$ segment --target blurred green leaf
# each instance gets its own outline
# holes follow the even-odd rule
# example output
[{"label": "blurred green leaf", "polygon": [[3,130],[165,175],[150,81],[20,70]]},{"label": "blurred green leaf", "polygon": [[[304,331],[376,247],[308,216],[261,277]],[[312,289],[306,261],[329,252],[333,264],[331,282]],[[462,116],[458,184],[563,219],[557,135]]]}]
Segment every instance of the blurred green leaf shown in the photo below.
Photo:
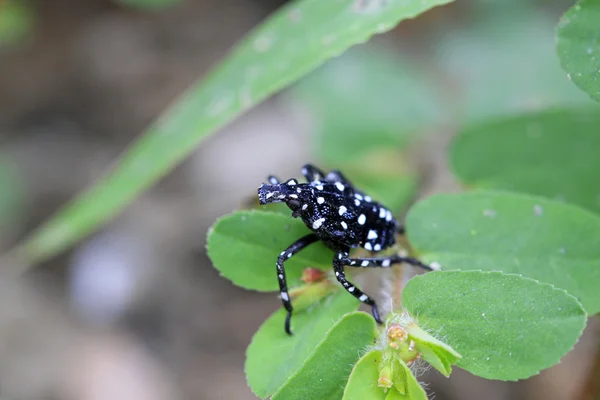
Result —
[{"label": "blurred green leaf", "polygon": [[452,145],[450,155],[452,166],[458,178],[468,185],[484,188],[495,188],[541,195],[578,204],[596,212],[600,212],[600,190],[598,186],[600,166],[600,135],[598,131],[600,124],[600,108],[578,110],[550,110],[482,123],[463,130],[455,139]]},{"label": "blurred green leaf", "polygon": [[558,26],[558,53],[562,67],[567,72],[570,79],[593,99],[600,102],[600,0],[580,0],[563,15]]},{"label": "blurred green leaf", "polygon": [[549,283],[566,290],[579,299],[590,314],[600,312],[600,292],[597,287],[600,280],[600,217],[578,207],[535,197],[507,193],[473,192],[456,195],[438,195],[420,202],[409,211],[406,222],[409,242],[424,261],[440,263],[443,269],[479,270],[498,270],[507,273],[515,273]]},{"label": "blurred green leaf", "polygon": [[332,60],[293,87],[292,94],[305,104],[315,116],[316,132],[313,151],[320,159],[332,165],[347,163],[349,159],[356,160],[366,153],[370,153],[379,149],[402,148],[420,131],[440,124],[445,111],[429,77],[403,60],[395,57],[386,49],[362,46],[351,50],[340,57]]},{"label": "blurred green leaf", "polygon": [[515,380],[527,378],[557,363],[576,343],[586,325],[586,313],[576,299],[563,290],[534,280],[515,275],[506,275],[499,272],[465,271],[445,271],[425,274],[412,278],[403,290],[403,303],[411,315],[418,317],[418,324],[452,345],[463,357],[457,362],[459,366],[478,376],[490,379]]},{"label": "blurred green leaf", "polygon": [[24,189],[20,181],[20,178],[15,168],[4,158],[0,158],[0,223],[4,227],[14,222],[22,210],[25,199]]},{"label": "blurred green leaf", "polygon": [[[274,291],[278,290],[276,262],[280,253],[297,240],[310,232],[301,221],[279,213],[256,211],[244,211],[227,215],[219,219],[209,231],[207,241],[207,249],[208,255],[215,266],[223,276],[239,286],[249,289],[264,291]],[[322,243],[314,243],[285,262],[286,276],[289,287],[295,287],[299,282],[303,269],[310,267],[328,270],[332,269],[333,252],[325,247]]]},{"label": "blurred green leaf", "polygon": [[[248,383],[253,392],[260,398],[264,398],[273,394],[280,388],[303,367],[309,358],[315,356],[315,348],[325,344],[321,351],[329,351],[329,340],[336,340],[335,335],[329,335],[324,339],[326,334],[343,315],[358,308],[359,302],[345,291],[339,291],[316,306],[303,312],[295,313],[292,318],[292,324],[293,336],[288,336],[284,331],[284,324],[286,313],[285,309],[280,309],[268,319],[263,324],[254,336],[247,350],[245,369]],[[339,357],[358,359],[359,351],[364,345],[362,341],[366,331],[371,329],[370,335],[373,335],[372,326],[365,330],[360,330],[359,340],[355,348],[352,340],[345,344],[331,361],[335,361]],[[341,329],[346,333],[353,330],[354,317],[352,317],[350,326],[343,323]],[[348,374],[353,362],[348,362],[343,365],[339,364],[336,370],[348,368]],[[359,326],[365,327],[365,322],[360,322]],[[321,353],[317,358],[326,353]]]},{"label": "blurred green leaf", "polygon": [[300,399],[339,400],[342,396],[343,390],[352,368],[366,348],[374,342],[376,336],[375,321],[370,315],[362,312],[355,312],[344,316],[335,324],[295,374],[291,376],[279,390],[272,396],[272,400],[281,399]]},{"label": "blurred green leaf", "polygon": [[510,5],[505,2],[472,2],[483,11],[470,18],[471,24],[462,24],[453,30],[445,26],[436,45],[436,65],[440,66],[448,76],[451,93],[447,103],[454,115],[459,115],[460,122],[473,122],[500,115],[508,115],[529,110],[539,110],[554,106],[592,104],[590,100],[570,83],[560,66],[555,53],[555,18],[540,7],[535,7],[529,2],[520,1]]},{"label": "blurred green leaf", "polygon": [[34,12],[28,0],[4,0],[0,2],[0,45],[13,45],[18,43],[31,31],[34,19]]},{"label": "blurred green leaf", "polygon": [[232,53],[205,78],[194,86],[169,110],[135,142],[116,164],[114,169],[96,185],[71,203],[30,237],[20,250],[28,262],[36,262],[54,255],[92,231],[116,214],[144,190],[169,171],[196,148],[203,139],[247,109],[296,80],[331,57],[338,55],[354,44],[366,41],[374,34],[388,31],[401,20],[414,17],[434,6],[447,3],[452,0],[407,0],[370,1],[346,0],[333,2],[318,0],[304,0],[290,3],[258,27],[236,46]]},{"label": "blurred green leaf", "polygon": [[168,7],[173,6],[182,2],[184,0],[113,0],[124,5],[130,7],[138,8],[146,10],[161,10]]}]

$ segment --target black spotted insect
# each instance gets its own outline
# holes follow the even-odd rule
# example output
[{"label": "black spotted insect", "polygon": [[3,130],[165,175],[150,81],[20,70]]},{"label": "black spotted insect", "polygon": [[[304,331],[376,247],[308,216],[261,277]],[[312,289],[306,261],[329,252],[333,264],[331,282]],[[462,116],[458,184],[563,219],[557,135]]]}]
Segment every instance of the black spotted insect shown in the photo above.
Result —
[{"label": "black spotted insect", "polygon": [[372,307],[373,317],[378,323],[382,323],[376,303],[371,297],[360,290],[352,283],[346,279],[344,267],[389,267],[393,264],[404,263],[430,270],[432,268],[413,258],[395,255],[381,258],[349,258],[350,248],[362,247],[369,251],[378,252],[394,244],[396,232],[403,233],[402,229],[389,210],[354,187],[343,175],[340,171],[334,170],[325,175],[322,171],[311,165],[305,165],[301,170],[308,183],[300,183],[294,178],[282,183],[273,175],[268,178],[269,183],[263,184],[258,189],[259,204],[283,202],[291,209],[293,218],[300,217],[312,233],[302,237],[281,252],[276,262],[278,279],[283,306],[288,311],[285,323],[285,332],[291,335],[290,323],[293,309],[288,292],[284,263],[289,258],[311,244],[320,241],[335,252],[333,260],[333,267],[336,278],[346,290],[360,301]]}]

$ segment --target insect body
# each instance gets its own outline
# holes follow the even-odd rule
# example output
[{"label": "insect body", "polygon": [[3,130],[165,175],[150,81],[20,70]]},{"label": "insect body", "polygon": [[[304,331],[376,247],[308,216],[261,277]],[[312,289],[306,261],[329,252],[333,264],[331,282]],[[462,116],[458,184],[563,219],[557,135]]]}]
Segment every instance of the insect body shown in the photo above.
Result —
[{"label": "insect body", "polygon": [[269,182],[260,186],[258,193],[260,204],[283,202],[292,210],[292,216],[301,219],[312,232],[296,241],[280,253],[277,262],[277,272],[282,301],[287,313],[284,330],[291,335],[290,323],[293,308],[289,297],[284,266],[285,261],[310,244],[321,241],[335,252],[333,259],[333,267],[336,278],[346,290],[360,301],[372,307],[373,316],[378,323],[382,323],[376,303],[371,297],[360,290],[345,277],[344,267],[388,267],[396,263],[406,263],[429,270],[430,267],[413,258],[394,255],[383,258],[349,258],[350,248],[362,247],[370,251],[377,252],[395,244],[395,233],[400,231],[399,225],[390,211],[357,189],[337,170],[331,171],[327,175],[312,165],[307,165],[301,170],[308,183],[300,183],[294,179],[283,182],[272,176],[268,178]]}]

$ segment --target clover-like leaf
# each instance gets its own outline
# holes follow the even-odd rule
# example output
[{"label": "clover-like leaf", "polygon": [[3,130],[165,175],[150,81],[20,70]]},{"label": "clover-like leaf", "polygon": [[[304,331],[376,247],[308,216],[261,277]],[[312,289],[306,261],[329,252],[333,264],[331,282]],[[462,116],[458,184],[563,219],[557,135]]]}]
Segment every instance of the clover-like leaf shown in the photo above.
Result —
[{"label": "clover-like leaf", "polygon": [[469,271],[439,271],[418,276],[410,280],[403,291],[403,303],[410,314],[418,319],[418,324],[457,350],[463,356],[458,361],[458,366],[484,378],[504,380],[515,380],[527,378],[557,363],[576,343],[586,324],[586,313],[579,302],[565,291],[529,278],[497,272]]},{"label": "clover-like leaf", "polygon": [[580,88],[596,101],[600,101],[600,28],[600,0],[580,0],[565,13],[558,24],[558,53],[562,67],[567,72],[570,79]]},{"label": "clover-like leaf", "polygon": [[[243,211],[227,215],[219,219],[209,231],[207,242],[207,252],[214,265],[222,275],[237,285],[249,289],[264,291],[273,291],[278,289],[276,262],[279,255],[282,251],[301,237],[310,233],[302,222],[279,213],[259,211]],[[307,267],[311,267],[323,269],[331,269],[333,253],[321,243],[316,243],[307,247],[285,262],[286,275],[290,288],[298,284],[303,270]]]},{"label": "clover-like leaf", "polygon": [[[300,371],[316,348],[321,345],[321,341],[336,340],[333,336],[324,337],[338,319],[343,315],[357,309],[359,304],[357,300],[344,291],[340,291],[327,298],[317,305],[305,311],[294,313],[292,320],[292,329],[295,335],[289,336],[284,332],[285,310],[281,309],[268,318],[255,334],[247,351],[245,368],[249,386],[256,395],[263,398],[271,395],[281,388],[290,378]],[[364,344],[361,340],[355,348],[351,341],[343,345],[339,353],[331,361],[339,357],[358,359],[358,352]],[[342,331],[346,333],[352,331],[352,327],[345,322],[342,326]],[[359,339],[364,337],[365,333],[368,329],[360,331]],[[342,368],[348,367],[347,377],[351,363],[337,367]],[[364,327],[364,322],[361,318],[358,324]],[[329,351],[326,346],[322,350]],[[350,321],[356,321],[354,316]],[[353,353],[350,355],[341,353]]]},{"label": "clover-like leaf", "polygon": [[366,41],[373,35],[393,28],[399,21],[416,16],[434,6],[447,3],[453,0],[345,0],[339,1],[297,0],[280,9],[241,41],[219,65],[185,94],[134,143],[108,173],[95,185],[67,206],[38,230],[19,247],[20,255],[30,262],[36,262],[54,255],[88,234],[120,211],[144,190],[171,170],[196,148],[204,139],[254,105],[290,84],[331,57],[339,55],[352,45]]},{"label": "clover-like leaf", "polygon": [[363,351],[374,342],[376,334],[374,319],[368,314],[361,312],[355,312],[344,316],[333,326],[302,366],[272,397],[273,400],[280,399],[309,399],[336,400],[340,399],[352,368]]},{"label": "clover-like leaf", "polygon": [[457,136],[452,145],[450,155],[452,167],[459,179],[468,185],[483,188],[495,188],[541,195],[578,204],[600,213],[600,190],[598,186],[598,171],[600,171],[600,136],[597,131],[600,124],[600,108],[585,108],[580,110],[554,110],[525,114],[518,116],[490,121],[467,128]]},{"label": "clover-like leaf", "polygon": [[416,204],[407,215],[407,232],[411,244],[423,260],[429,262],[438,262],[444,270],[457,269],[499,270],[508,273],[516,273],[551,284],[566,290],[579,299],[589,314],[600,312],[600,292],[598,288],[600,280],[600,217],[579,207],[537,197],[509,193],[487,192],[473,192],[461,194],[434,196]]}]

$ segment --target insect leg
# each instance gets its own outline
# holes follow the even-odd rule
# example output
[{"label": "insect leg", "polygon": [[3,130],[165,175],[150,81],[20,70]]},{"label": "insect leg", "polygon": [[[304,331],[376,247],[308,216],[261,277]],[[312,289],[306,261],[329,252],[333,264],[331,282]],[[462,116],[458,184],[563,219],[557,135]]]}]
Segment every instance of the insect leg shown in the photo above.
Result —
[{"label": "insect leg", "polygon": [[334,272],[337,279],[347,291],[360,301],[372,307],[372,314],[377,323],[382,324],[382,323],[376,303],[371,297],[360,290],[352,283],[345,278],[344,265],[348,259],[348,251],[340,251],[336,253],[333,262]]},{"label": "insect leg", "polygon": [[279,184],[280,182],[278,178],[272,175],[271,175],[267,178],[270,184],[273,185]]},{"label": "insect leg", "polygon": [[380,267],[385,268],[389,267],[394,264],[404,263],[430,271],[435,270],[431,266],[427,265],[416,259],[411,257],[404,257],[396,255],[392,255],[388,257],[374,258],[347,258],[343,260],[346,265],[353,267],[371,268],[376,267]]},{"label": "insect leg", "polygon": [[302,249],[315,242],[318,241],[318,237],[314,234],[308,234],[295,242],[283,251],[279,255],[276,263],[280,293],[283,305],[287,312],[285,323],[285,332],[290,335],[292,334],[290,327],[290,324],[293,308],[289,297],[285,272],[284,266],[284,262]]},{"label": "insect leg", "polygon": [[310,164],[307,164],[303,166],[302,170],[302,174],[304,175],[308,182],[325,179],[325,175],[321,170],[314,166]]}]

